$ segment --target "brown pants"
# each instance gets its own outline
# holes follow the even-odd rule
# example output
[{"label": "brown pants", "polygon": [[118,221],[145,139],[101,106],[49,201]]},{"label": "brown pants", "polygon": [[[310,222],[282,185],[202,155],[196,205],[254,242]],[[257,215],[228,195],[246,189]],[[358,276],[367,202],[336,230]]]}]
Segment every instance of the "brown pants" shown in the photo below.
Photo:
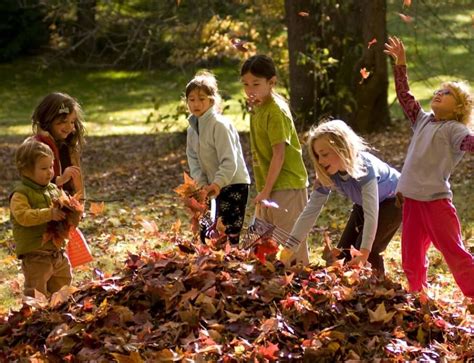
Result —
[{"label": "brown pants", "polygon": [[25,278],[24,287],[24,292],[25,296],[35,296],[35,290],[39,291],[47,297],[59,290],[64,286],[70,285],[72,278],[71,266],[67,257],[63,251],[35,251],[21,256],[23,273]]},{"label": "brown pants", "polygon": [[[399,227],[402,219],[402,212],[401,208],[397,207],[395,198],[385,200],[379,204],[379,212],[377,229],[376,234],[368,260],[372,266],[379,274],[383,275],[385,271],[384,266],[384,261],[381,254],[386,248]],[[350,250],[352,244],[356,249],[360,249],[364,222],[363,210],[361,206],[354,204],[353,209],[337,247],[343,249],[342,255],[347,261],[351,259]]]},{"label": "brown pants", "polygon": [[[306,206],[308,200],[308,196],[306,188],[304,189],[295,189],[275,191],[270,194],[270,199],[278,204],[280,208],[271,208],[261,207],[256,210],[256,217],[264,220],[281,228],[287,232],[290,233],[297,219]],[[309,255],[306,240],[305,240],[300,243],[299,249],[295,253],[296,260],[303,263],[305,265],[309,264]]]}]

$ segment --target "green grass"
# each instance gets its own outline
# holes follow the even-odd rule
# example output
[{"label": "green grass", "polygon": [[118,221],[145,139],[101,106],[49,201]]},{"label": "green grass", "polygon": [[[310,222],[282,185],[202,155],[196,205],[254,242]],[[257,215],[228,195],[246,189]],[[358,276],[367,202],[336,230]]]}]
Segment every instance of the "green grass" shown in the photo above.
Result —
[{"label": "green grass", "polygon": [[[407,64],[412,92],[421,103],[424,109],[429,110],[432,93],[442,82],[455,80],[465,80],[471,83],[472,88],[474,79],[474,69],[472,57],[474,50],[474,26],[471,18],[474,13],[474,3],[467,1],[413,1],[410,8],[403,8],[402,1],[388,0],[387,23],[389,36],[396,36],[402,39],[406,47],[407,57]],[[391,110],[393,117],[402,117],[402,112],[396,101]],[[408,24],[401,21],[398,12],[414,17],[414,22]],[[395,92],[392,78],[391,77],[389,91],[389,103],[395,99]]]},{"label": "green grass", "polygon": [[[26,58],[10,64],[0,64],[0,76],[3,81],[0,90],[2,105],[0,112],[0,134],[9,135],[21,134],[26,135],[31,132],[30,119],[32,111],[42,97],[51,92],[58,91],[65,92],[78,99],[86,114],[86,127],[89,135],[135,134],[152,132],[159,125],[155,122],[157,113],[164,115],[173,115],[180,104],[186,83],[192,78],[193,72],[184,73],[178,70],[168,71],[87,70],[52,68],[44,69],[36,59]],[[218,78],[222,95],[228,99],[224,104],[230,108],[225,113],[241,128],[245,128],[238,99],[242,98],[238,78],[238,67],[227,66],[213,70]],[[171,120],[172,130],[183,129],[186,125],[185,115],[181,115],[178,122]],[[150,112],[155,112],[151,122],[146,122]],[[154,110],[155,100],[159,110]]]}]

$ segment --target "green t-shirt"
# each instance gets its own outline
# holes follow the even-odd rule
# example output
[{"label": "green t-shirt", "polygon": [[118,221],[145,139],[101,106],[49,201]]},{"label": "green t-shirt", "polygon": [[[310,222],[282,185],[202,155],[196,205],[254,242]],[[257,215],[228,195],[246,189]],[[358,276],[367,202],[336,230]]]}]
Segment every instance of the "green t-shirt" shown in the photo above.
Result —
[{"label": "green t-shirt", "polygon": [[255,112],[251,115],[250,126],[250,133],[252,157],[253,168],[257,191],[259,192],[263,189],[268,172],[273,153],[272,146],[284,142],[286,146],[284,163],[272,190],[302,189],[308,186],[308,176],[303,162],[301,146],[298,137],[292,118],[291,113],[285,101],[277,96],[273,96],[269,101],[255,108]]}]

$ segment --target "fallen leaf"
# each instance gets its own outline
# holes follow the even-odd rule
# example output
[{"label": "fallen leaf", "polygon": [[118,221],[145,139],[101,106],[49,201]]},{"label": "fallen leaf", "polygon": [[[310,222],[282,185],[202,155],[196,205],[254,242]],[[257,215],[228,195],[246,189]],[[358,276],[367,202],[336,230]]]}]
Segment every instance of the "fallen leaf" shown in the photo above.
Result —
[{"label": "fallen leaf", "polygon": [[278,357],[277,356],[276,354],[280,351],[279,350],[278,344],[274,344],[270,342],[265,346],[261,346],[258,351],[259,354],[265,358],[270,360],[274,360]]},{"label": "fallen leaf", "polygon": [[103,214],[105,210],[105,203],[103,202],[98,203],[96,202],[92,202],[90,203],[90,207],[89,209],[90,213],[96,216]]},{"label": "fallen leaf", "polygon": [[383,302],[378,305],[376,310],[374,311],[367,309],[368,311],[370,322],[382,322],[386,323],[390,321],[394,315],[395,315],[396,311],[388,312],[386,311],[384,302]]}]

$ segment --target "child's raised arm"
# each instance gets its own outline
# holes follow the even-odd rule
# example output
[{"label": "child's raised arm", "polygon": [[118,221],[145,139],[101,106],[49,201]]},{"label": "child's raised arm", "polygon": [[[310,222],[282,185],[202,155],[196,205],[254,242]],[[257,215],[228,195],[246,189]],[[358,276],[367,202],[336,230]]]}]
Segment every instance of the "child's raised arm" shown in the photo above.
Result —
[{"label": "child's raised arm", "polygon": [[410,92],[408,84],[408,81],[406,69],[406,61],[405,48],[403,42],[396,37],[389,37],[388,43],[385,43],[385,48],[384,52],[395,60],[394,76],[396,91],[399,102],[408,118],[409,118],[412,124],[414,124],[422,106],[419,103]]}]

